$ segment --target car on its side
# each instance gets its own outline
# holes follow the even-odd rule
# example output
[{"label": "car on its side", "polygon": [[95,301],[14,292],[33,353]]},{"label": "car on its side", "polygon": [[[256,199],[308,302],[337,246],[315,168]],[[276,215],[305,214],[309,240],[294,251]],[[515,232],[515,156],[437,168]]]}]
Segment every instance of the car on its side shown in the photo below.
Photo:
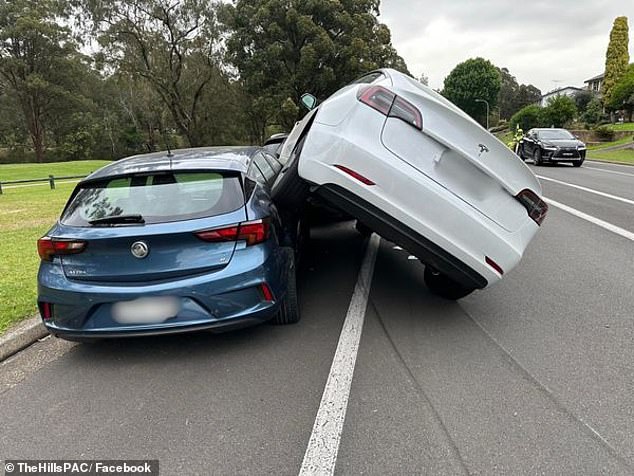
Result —
[{"label": "car on its side", "polygon": [[297,322],[299,318],[295,274],[295,253],[293,241],[269,195],[269,187],[281,169],[280,163],[263,149],[255,147],[218,147],[176,150],[135,156],[112,163],[91,174],[76,186],[57,223],[37,242],[41,261],[38,274],[38,307],[45,326],[51,334],[70,340],[91,340],[99,338],[167,334],[207,329],[217,331],[247,326],[269,320],[281,324]]},{"label": "car on its side", "polygon": [[567,162],[576,167],[580,167],[584,161],[586,156],[586,144],[578,139],[569,130],[558,128],[535,128],[528,131],[524,137],[520,142],[518,150],[518,154],[523,160],[532,159],[536,165],[540,166],[546,163],[552,163]]},{"label": "car on its side", "polygon": [[425,264],[425,281],[431,291],[445,298],[456,299],[497,282],[518,264],[525,249],[538,230],[547,212],[540,185],[534,174],[512,151],[461,110],[439,94],[409,76],[391,69],[382,69],[370,73],[341,89],[318,106],[315,96],[304,94],[301,102],[311,111],[292,130],[281,151],[280,160],[285,166],[272,189],[272,197],[280,207],[292,208],[310,194],[315,194],[347,212],[367,228],[408,250]]}]

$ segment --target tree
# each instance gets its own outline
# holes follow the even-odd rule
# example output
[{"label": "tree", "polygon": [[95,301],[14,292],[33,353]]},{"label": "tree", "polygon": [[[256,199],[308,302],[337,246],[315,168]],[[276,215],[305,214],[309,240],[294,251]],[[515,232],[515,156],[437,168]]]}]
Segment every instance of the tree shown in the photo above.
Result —
[{"label": "tree", "polygon": [[511,74],[507,68],[500,68],[498,69],[500,76],[500,90],[498,94],[497,102],[499,110],[500,119],[508,119],[520,108],[516,108],[519,90],[519,85],[515,77]]},{"label": "tree", "polygon": [[516,106],[518,110],[528,105],[539,103],[541,99],[542,93],[538,88],[531,84],[527,85],[523,84],[519,88],[517,102]]},{"label": "tree", "polygon": [[572,98],[566,95],[560,95],[550,99],[548,105],[543,110],[543,122],[545,126],[562,128],[578,114],[575,102]]},{"label": "tree", "polygon": [[594,95],[591,91],[587,90],[582,90],[575,93],[573,97],[578,111],[581,115],[585,112],[589,104],[594,97]]},{"label": "tree", "polygon": [[[89,0],[87,11],[99,35],[99,42],[104,47],[109,61],[118,71],[147,82],[161,100],[175,126],[190,146],[199,146],[213,141],[211,134],[213,123],[223,124],[217,119],[222,113],[222,103],[230,88],[228,76],[222,71],[221,56],[221,45],[215,17],[216,7],[212,0]],[[206,111],[201,105],[211,96],[215,96],[214,109]]]},{"label": "tree", "polygon": [[229,59],[239,72],[241,82],[248,97],[252,140],[262,140],[267,125],[277,123],[287,129],[300,117],[299,100],[303,93],[310,92],[319,98],[325,98],[345,84],[364,73],[380,67],[391,67],[407,72],[405,63],[392,46],[390,30],[377,19],[379,0],[311,1],[267,0],[236,0],[233,5],[225,5],[222,10],[222,19],[228,33],[227,47]]},{"label": "tree", "polygon": [[606,105],[613,110],[624,109],[628,112],[629,118],[629,122],[632,122],[632,118],[634,109],[634,65],[630,65],[622,77],[612,90],[611,96],[608,104]]},{"label": "tree", "polygon": [[429,86],[429,80],[428,76],[424,73],[421,73],[419,80],[420,83],[426,86]]},{"label": "tree", "polygon": [[581,117],[582,120],[586,123],[592,125],[598,124],[601,120],[603,116],[603,104],[599,98],[595,97],[588,104],[586,108]]},{"label": "tree", "polygon": [[543,109],[537,105],[532,104],[527,106],[526,106],[517,112],[511,117],[509,125],[511,131],[515,131],[518,126],[525,132],[533,128],[543,126]]},{"label": "tree", "polygon": [[487,111],[476,99],[480,99],[488,101],[491,108],[495,107],[501,84],[500,72],[491,62],[482,58],[473,58],[459,64],[452,70],[445,80],[442,94],[472,117],[482,123]]},{"label": "tree", "polygon": [[602,87],[602,96],[606,105],[610,104],[612,92],[613,89],[625,72],[629,63],[629,33],[627,17],[622,16],[615,19],[610,35],[610,38],[606,54],[605,71],[605,75]]},{"label": "tree", "polygon": [[77,88],[77,70],[86,67],[68,28],[60,25],[59,19],[65,16],[67,6],[63,1],[49,0],[15,0],[0,3],[0,79],[5,87],[14,95],[30,137],[38,163],[44,161],[47,120],[55,117],[59,121],[59,113],[80,99],[74,92]]},{"label": "tree", "polygon": [[536,103],[541,99],[541,91],[532,85],[518,84],[516,78],[511,74],[507,68],[498,68],[500,74],[501,84],[497,102],[501,119],[508,119],[525,106]]}]

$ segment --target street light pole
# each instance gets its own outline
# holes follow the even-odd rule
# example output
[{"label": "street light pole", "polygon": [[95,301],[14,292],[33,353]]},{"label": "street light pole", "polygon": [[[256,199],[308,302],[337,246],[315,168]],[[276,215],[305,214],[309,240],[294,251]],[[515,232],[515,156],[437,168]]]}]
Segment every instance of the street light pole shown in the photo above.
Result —
[{"label": "street light pole", "polygon": [[486,129],[489,130],[489,112],[490,108],[489,103],[487,100],[481,99],[475,99],[475,102],[480,102],[485,103],[486,107]]}]

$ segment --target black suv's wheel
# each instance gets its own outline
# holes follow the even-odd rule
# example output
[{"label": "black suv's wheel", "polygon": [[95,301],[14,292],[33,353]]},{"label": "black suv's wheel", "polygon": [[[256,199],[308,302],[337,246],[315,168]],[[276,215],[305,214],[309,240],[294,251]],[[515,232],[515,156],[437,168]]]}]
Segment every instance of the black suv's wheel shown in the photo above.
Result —
[{"label": "black suv's wheel", "polygon": [[475,288],[466,287],[428,266],[426,265],[424,275],[425,282],[429,290],[434,294],[449,300],[456,300],[466,296],[475,290]]},{"label": "black suv's wheel", "polygon": [[580,167],[582,165],[583,161],[584,160],[579,160],[581,161],[576,161],[571,164],[575,167]]},{"label": "black suv's wheel", "polygon": [[539,148],[535,149],[533,156],[533,158],[535,165],[540,166],[543,164],[542,157],[542,153],[540,148],[538,147]]},{"label": "black suv's wheel", "polygon": [[291,248],[285,248],[287,253],[289,253],[290,265],[288,269],[287,282],[287,288],[286,293],[280,304],[280,308],[278,312],[273,318],[271,322],[277,325],[283,325],[297,323],[300,319],[300,315],[297,288],[295,258],[295,251]]}]

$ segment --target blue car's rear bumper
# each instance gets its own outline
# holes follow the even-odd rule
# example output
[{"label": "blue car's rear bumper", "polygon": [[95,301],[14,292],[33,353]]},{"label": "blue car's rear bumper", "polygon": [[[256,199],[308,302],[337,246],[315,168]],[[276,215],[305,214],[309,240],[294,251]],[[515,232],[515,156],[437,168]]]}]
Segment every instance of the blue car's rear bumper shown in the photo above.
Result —
[{"label": "blue car's rear bumper", "polygon": [[[67,279],[59,262],[42,263],[38,276],[38,301],[52,304],[52,318],[43,321],[47,328],[52,334],[70,339],[119,337],[168,334],[208,329],[222,331],[260,323],[273,317],[286,293],[286,279],[290,255],[283,249],[269,244],[245,248],[237,251],[229,264],[223,269],[206,274],[166,282],[146,283],[97,283]],[[158,324],[120,324],[112,317],[112,304],[153,296],[172,296],[178,298],[181,304],[179,314]],[[266,301],[259,286],[265,282],[273,292],[274,301]]]}]

